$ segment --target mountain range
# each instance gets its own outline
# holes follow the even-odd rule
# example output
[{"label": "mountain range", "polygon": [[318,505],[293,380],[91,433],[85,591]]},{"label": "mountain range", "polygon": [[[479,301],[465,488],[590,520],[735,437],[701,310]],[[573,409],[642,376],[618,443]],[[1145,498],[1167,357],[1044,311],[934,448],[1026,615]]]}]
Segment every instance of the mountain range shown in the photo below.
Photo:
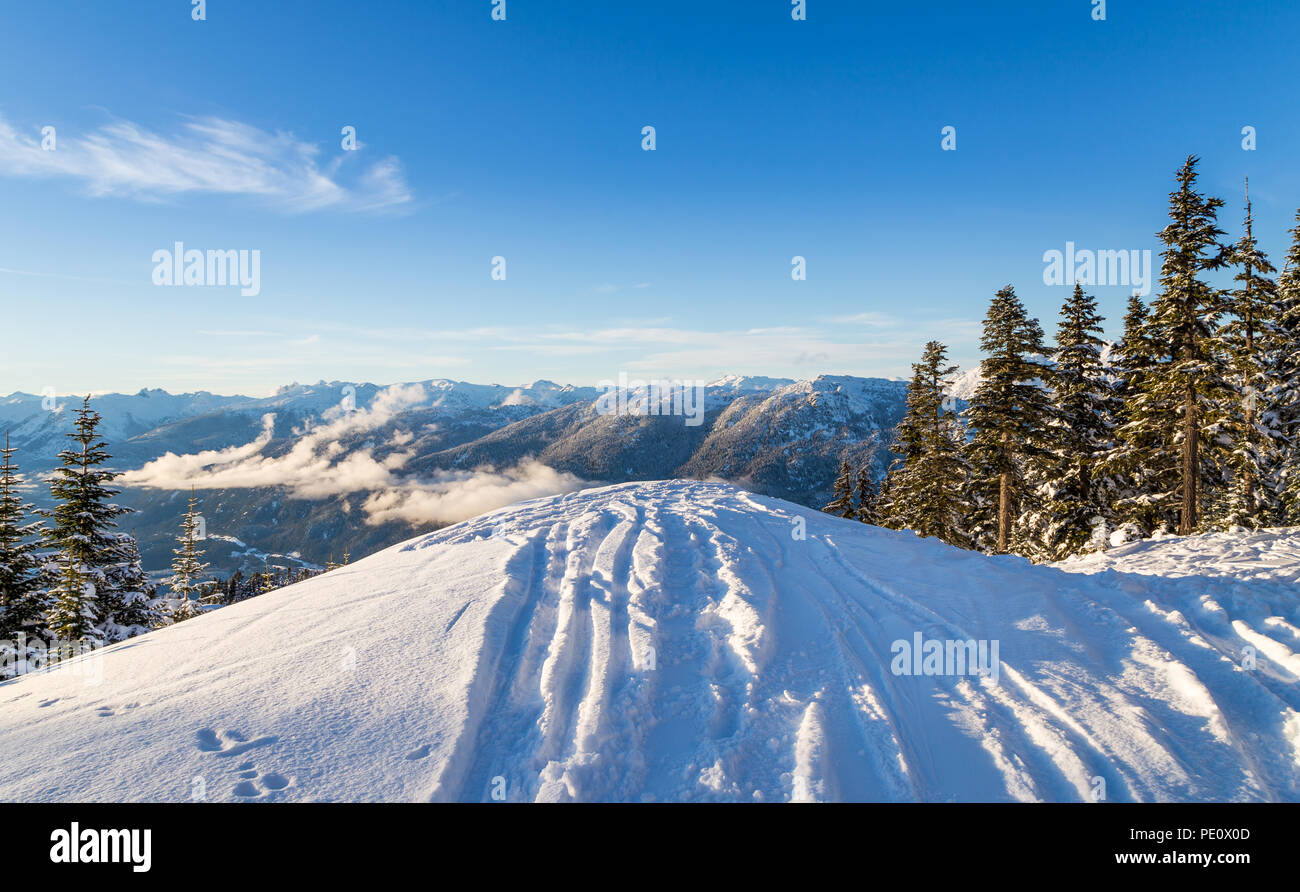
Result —
[{"label": "mountain range", "polygon": [[[524,498],[578,489],[586,485],[678,477],[728,480],[753,491],[817,508],[828,502],[840,460],[871,467],[877,477],[888,467],[890,433],[905,411],[906,383],[893,380],[824,375],[807,381],[731,375],[704,385],[700,424],[676,415],[609,413],[599,388],[564,386],[543,379],[521,388],[437,379],[389,386],[344,382],[287,385],[268,397],[223,396],[210,393],[171,394],[159,389],[91,397],[124,491],[117,501],[137,509],[122,524],[138,536],[147,567],[163,576],[192,487],[209,541],[205,557],[214,573],[259,569],[264,565],[315,566],[377,551],[422,530],[435,529]],[[41,479],[56,465],[80,399],[18,393],[0,399],[0,427],[9,430],[32,502],[49,504]]]}]

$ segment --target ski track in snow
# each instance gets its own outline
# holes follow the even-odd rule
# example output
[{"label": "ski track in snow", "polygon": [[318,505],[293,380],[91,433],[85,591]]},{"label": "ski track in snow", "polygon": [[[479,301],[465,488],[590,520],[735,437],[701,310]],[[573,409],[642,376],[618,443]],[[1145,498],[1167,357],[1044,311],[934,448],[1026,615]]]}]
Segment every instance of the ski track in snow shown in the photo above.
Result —
[{"label": "ski track in snow", "polygon": [[[614,486],[525,502],[425,536],[314,579],[121,644],[63,667],[0,685],[0,798],[11,800],[487,800],[820,800],[952,801],[1089,800],[1102,787],[1109,800],[1300,800],[1300,529],[1199,536],[1138,543],[1050,567],[959,551],[930,540],[834,518],[718,483],[672,481]],[[927,639],[998,640],[1000,677],[894,675],[892,644],[920,633]],[[806,539],[792,536],[796,517],[807,520]]]}]

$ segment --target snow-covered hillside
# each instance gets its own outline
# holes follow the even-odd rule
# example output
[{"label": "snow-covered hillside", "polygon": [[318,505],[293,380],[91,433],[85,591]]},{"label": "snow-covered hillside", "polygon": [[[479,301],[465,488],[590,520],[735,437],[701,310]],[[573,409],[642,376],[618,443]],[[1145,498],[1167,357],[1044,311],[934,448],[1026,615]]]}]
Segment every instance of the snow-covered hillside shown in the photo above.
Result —
[{"label": "snow-covered hillside", "polygon": [[[497,793],[510,800],[1081,800],[1103,790],[1107,800],[1300,799],[1300,531],[1165,540],[1054,568],[964,552],[908,534],[877,529],[715,483],[674,481],[620,485],[527,502],[421,537],[315,579],[122,644],[53,671],[0,684],[0,799],[34,800],[485,800]],[[896,641],[996,642],[999,661],[984,675],[896,674]]]}]

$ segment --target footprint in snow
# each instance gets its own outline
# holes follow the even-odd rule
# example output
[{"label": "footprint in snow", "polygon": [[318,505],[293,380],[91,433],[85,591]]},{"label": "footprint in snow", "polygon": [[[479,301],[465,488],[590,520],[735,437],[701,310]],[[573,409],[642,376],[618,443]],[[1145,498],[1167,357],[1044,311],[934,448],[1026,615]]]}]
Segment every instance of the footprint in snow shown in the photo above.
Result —
[{"label": "footprint in snow", "polygon": [[426,744],[414,750],[406,755],[405,759],[409,761],[413,761],[425,758],[431,753],[431,747]]},{"label": "footprint in snow", "polygon": [[[209,728],[203,728],[196,732],[197,747],[201,750],[223,758],[240,755],[252,749],[271,745],[278,741],[278,736],[267,735],[250,740],[244,733],[236,730],[226,730],[219,733]],[[293,783],[293,778],[275,771],[259,772],[252,760],[238,762],[234,769],[238,780],[232,791],[234,797],[241,799],[254,799],[286,789]]]},{"label": "footprint in snow", "polygon": [[274,771],[262,776],[261,780],[263,785],[269,790],[274,791],[281,790],[289,786],[292,780]]},{"label": "footprint in snow", "polygon": [[246,799],[256,798],[266,793],[273,793],[285,789],[292,783],[292,779],[274,771],[261,774],[257,770],[250,768],[241,772],[239,776],[242,780],[234,787],[233,792],[234,796]]},{"label": "footprint in snow", "polygon": [[249,741],[240,731],[224,731],[219,735],[214,730],[204,728],[196,732],[197,744],[200,750],[213,753],[219,757],[230,757],[239,755],[255,748],[269,745],[278,741],[278,736],[267,735]]}]

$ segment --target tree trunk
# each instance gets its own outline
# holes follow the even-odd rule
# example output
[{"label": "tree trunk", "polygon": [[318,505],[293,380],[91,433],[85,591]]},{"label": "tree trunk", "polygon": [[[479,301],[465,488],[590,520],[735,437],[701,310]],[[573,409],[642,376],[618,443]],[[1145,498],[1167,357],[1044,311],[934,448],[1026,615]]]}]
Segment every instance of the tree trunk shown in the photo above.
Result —
[{"label": "tree trunk", "polygon": [[[1005,466],[1000,475],[1000,485],[998,519],[998,553],[1007,553],[1009,542],[1011,474]],[[1008,436],[1005,432],[1002,436],[1003,450],[1003,462],[1007,462],[1007,458],[1005,454]]]},{"label": "tree trunk", "polygon": [[[1252,455],[1252,461],[1248,463],[1243,475],[1244,499],[1244,509],[1252,527],[1254,526],[1254,519],[1258,509],[1258,505],[1256,497],[1257,482],[1254,471]],[[1252,390],[1247,396],[1246,417],[1246,447],[1249,452],[1253,446],[1255,418],[1255,397]]]},{"label": "tree trunk", "polygon": [[1184,423],[1184,440],[1182,454],[1182,506],[1178,533],[1182,535],[1192,535],[1197,524],[1197,486],[1199,477],[1198,456],[1198,432],[1196,396],[1194,388],[1189,385],[1185,392]]},{"label": "tree trunk", "polygon": [[1010,473],[1005,471],[1000,475],[1000,497],[998,521],[998,553],[1007,553],[1008,549],[1010,518]]}]

